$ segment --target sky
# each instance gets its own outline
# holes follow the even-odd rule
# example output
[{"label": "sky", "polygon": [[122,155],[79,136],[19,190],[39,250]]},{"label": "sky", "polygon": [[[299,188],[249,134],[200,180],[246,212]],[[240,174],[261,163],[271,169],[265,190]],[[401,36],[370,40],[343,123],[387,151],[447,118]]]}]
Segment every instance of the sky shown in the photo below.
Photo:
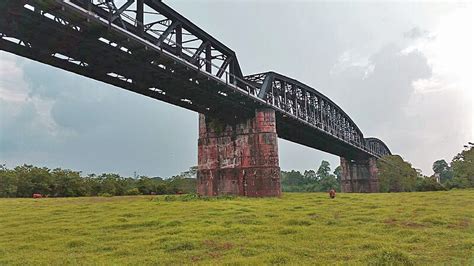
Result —
[{"label": "sky", "polygon": [[[428,175],[432,174],[431,165],[436,160],[445,158],[448,162],[470,141],[474,141],[473,36],[473,5],[469,2],[365,2],[351,1],[339,2],[323,1],[165,1],[163,1],[235,51],[238,57],[244,75],[272,70],[296,79],[318,90],[334,101],[355,121],[366,137],[375,136],[384,141],[394,154],[398,154]],[[0,162],[11,168],[24,163],[53,168],[58,167],[79,170],[86,174],[112,172],[127,176],[140,175],[168,177],[184,171],[197,163],[198,114],[184,109],[74,74],[0,51]],[[279,144],[280,167],[284,170],[296,170],[317,169],[322,159],[329,161],[333,169],[339,164],[339,157],[280,139]]]}]

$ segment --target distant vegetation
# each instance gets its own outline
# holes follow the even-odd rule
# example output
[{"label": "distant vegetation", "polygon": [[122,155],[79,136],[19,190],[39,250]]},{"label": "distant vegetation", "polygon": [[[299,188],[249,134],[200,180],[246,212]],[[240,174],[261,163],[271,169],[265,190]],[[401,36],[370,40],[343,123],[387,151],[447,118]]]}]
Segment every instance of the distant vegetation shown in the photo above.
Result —
[{"label": "distant vegetation", "polygon": [[195,174],[197,169],[194,167],[187,171],[167,179],[163,179],[159,177],[152,178],[143,176],[137,178],[123,177],[117,174],[108,174],[81,176],[81,172],[57,168],[52,170],[45,167],[41,168],[30,165],[22,165],[9,170],[5,167],[0,167],[0,197],[30,197],[35,193],[56,197],[100,196],[108,196],[164,194],[189,193],[195,192],[196,181]]},{"label": "distant vegetation", "polygon": [[313,170],[305,170],[303,174],[298,171],[290,170],[292,171],[281,171],[281,180],[282,190],[285,192],[326,192],[331,189],[335,189],[340,192],[340,185],[341,167],[337,166],[332,175],[331,170],[329,162],[323,160],[320,166],[316,172]]},{"label": "distant vegetation", "polygon": [[446,190],[454,188],[470,188],[474,187],[474,148],[472,147],[469,149],[463,150],[455,156],[450,164],[443,160],[438,160],[433,163],[433,167],[434,175],[430,176],[424,176],[410,165],[411,164],[403,160],[400,156],[394,155],[384,157],[384,160],[378,160],[379,175],[381,186],[381,192],[398,192],[421,191],[431,191]]},{"label": "distant vegetation", "polygon": [[[380,192],[400,192],[448,190],[454,188],[470,188],[474,187],[474,148],[464,150],[455,156],[450,165],[444,160],[439,160],[433,163],[434,176],[424,176],[408,162],[404,161],[402,157],[395,155],[385,156],[382,160],[378,160],[377,164],[379,172]],[[333,173],[331,173],[330,163],[324,160],[316,172],[313,170],[307,170],[302,173],[299,171],[282,171],[281,180],[283,191],[290,192],[325,192],[332,188],[340,189],[341,170],[340,166],[336,167]],[[436,181],[438,176],[440,181]]]},{"label": "distant vegetation", "polygon": [[[173,177],[165,179],[158,177],[152,177],[140,176],[136,178],[124,177],[117,174],[107,174],[82,176],[81,172],[58,168],[54,169],[42,168],[30,165],[18,166],[10,170],[3,165],[0,169],[0,197],[30,197],[36,193],[53,197],[100,196],[142,195],[159,194],[196,193],[196,177],[197,167],[192,167],[187,171]],[[422,175],[407,162],[397,155],[387,156],[378,161],[379,176],[381,192],[435,191],[456,188],[465,188],[474,187],[474,147],[463,151],[454,157],[450,165],[444,160],[434,161],[433,168],[435,175],[428,177]],[[325,192],[333,188],[340,191],[341,169],[339,165],[332,173],[329,162],[323,160],[317,170],[307,170],[302,173],[294,170],[281,172],[281,184],[283,192]],[[440,183],[436,182],[439,176]]]}]

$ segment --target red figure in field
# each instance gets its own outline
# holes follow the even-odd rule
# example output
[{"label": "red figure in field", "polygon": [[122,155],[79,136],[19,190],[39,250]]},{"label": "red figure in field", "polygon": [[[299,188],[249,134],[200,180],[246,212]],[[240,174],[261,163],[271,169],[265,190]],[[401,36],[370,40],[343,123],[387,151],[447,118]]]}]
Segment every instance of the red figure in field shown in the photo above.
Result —
[{"label": "red figure in field", "polygon": [[336,191],[333,189],[332,188],[329,192],[329,195],[331,199],[334,199],[336,195]]},{"label": "red figure in field", "polygon": [[33,193],[33,198],[42,198],[43,197],[42,194],[36,193],[34,195]]}]

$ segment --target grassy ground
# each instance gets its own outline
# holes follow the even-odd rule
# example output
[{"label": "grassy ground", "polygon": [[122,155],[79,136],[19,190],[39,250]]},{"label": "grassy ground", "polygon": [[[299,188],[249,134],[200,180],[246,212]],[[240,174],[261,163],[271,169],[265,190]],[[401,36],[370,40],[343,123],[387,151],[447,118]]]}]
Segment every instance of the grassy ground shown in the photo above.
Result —
[{"label": "grassy ground", "polygon": [[311,264],[343,263],[356,264],[379,263],[424,264],[474,264],[474,189],[444,192],[377,194],[338,194],[336,200],[331,200],[324,193],[287,193],[281,198],[259,199],[236,198],[232,199],[178,201],[166,201],[163,196],[148,196],[101,198],[0,199],[0,264],[168,264],[215,263],[244,264]]}]

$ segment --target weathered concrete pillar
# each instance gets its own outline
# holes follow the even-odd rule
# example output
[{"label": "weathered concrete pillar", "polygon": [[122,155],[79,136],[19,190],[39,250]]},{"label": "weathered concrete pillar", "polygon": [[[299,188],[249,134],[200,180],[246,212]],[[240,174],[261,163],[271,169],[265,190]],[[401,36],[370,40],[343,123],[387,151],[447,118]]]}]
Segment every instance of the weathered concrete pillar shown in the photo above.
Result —
[{"label": "weathered concrete pillar", "polygon": [[341,157],[340,162],[342,170],[341,183],[341,188],[342,192],[353,192],[360,193],[364,192],[368,193],[379,192],[379,187],[378,170],[376,164],[376,158],[374,157],[364,160],[357,160],[357,161],[345,159],[346,158]]},{"label": "weathered concrete pillar", "polygon": [[277,196],[281,195],[280,180],[280,173],[278,153],[278,144],[274,110],[268,109],[263,109],[255,111],[255,117],[230,125],[221,123],[200,113],[199,121],[198,158],[197,189],[198,194],[207,196],[224,195],[234,195],[258,197],[263,196]]}]

